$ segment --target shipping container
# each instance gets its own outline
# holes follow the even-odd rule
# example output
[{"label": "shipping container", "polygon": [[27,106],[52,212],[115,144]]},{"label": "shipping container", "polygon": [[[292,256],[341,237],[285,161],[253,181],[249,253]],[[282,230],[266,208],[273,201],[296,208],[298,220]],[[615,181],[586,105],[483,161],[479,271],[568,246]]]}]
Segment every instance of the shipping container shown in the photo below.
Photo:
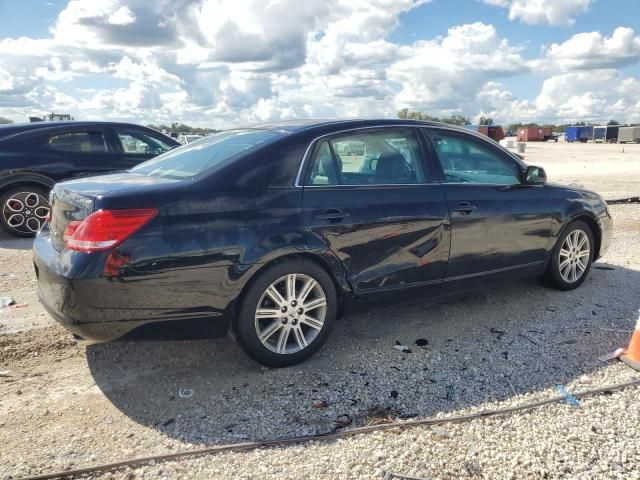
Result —
[{"label": "shipping container", "polygon": [[498,142],[504,138],[505,138],[504,130],[501,126],[497,125],[492,125],[488,126],[484,125],[463,125],[466,129],[480,133],[493,139]]},{"label": "shipping container", "polygon": [[534,141],[546,141],[552,139],[556,139],[552,133],[552,129],[548,127],[522,127],[517,129],[517,141],[521,142]]},{"label": "shipping container", "polygon": [[603,143],[607,140],[606,139],[607,126],[594,126],[593,132],[593,141],[597,143]]},{"label": "shipping container", "polygon": [[594,130],[593,126],[570,126],[566,128],[566,141],[571,142],[579,141],[580,142],[586,142],[593,139]]},{"label": "shipping container", "polygon": [[607,126],[606,137],[607,142],[612,143],[616,143],[618,139],[619,131],[620,126],[611,125]]},{"label": "shipping container", "polygon": [[632,127],[620,127],[618,135],[618,143],[624,143],[631,142],[640,143],[640,126],[636,126]]}]

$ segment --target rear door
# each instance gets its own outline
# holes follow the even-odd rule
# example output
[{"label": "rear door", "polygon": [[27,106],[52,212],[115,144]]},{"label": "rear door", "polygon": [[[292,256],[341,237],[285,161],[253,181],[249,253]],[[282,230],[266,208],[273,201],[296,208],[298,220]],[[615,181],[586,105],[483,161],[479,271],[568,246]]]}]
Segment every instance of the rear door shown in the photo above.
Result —
[{"label": "rear door", "polygon": [[111,130],[113,137],[113,143],[118,152],[118,160],[122,169],[129,169],[141,163],[165,152],[171,149],[174,145],[169,145],[163,138],[145,130],[122,126],[124,127],[116,127]]},{"label": "rear door", "polygon": [[550,240],[553,208],[545,186],[522,184],[521,177],[525,167],[492,143],[461,132],[435,129],[425,129],[442,170],[442,183],[451,215],[451,252],[445,280],[454,280],[520,269],[540,267],[545,261]]},{"label": "rear door", "polygon": [[424,162],[423,147],[415,129],[395,127],[352,131],[337,134],[316,140],[307,160],[306,173],[303,177],[303,214],[307,227],[329,247],[342,261],[350,282],[356,292],[363,292],[398,288],[406,285],[442,284],[449,251],[448,212],[442,186],[433,180],[433,176]]},{"label": "rear door", "polygon": [[76,127],[49,131],[44,134],[36,134],[33,141],[44,162],[49,164],[46,169],[57,180],[76,177],[95,175],[118,170],[119,168],[117,156],[108,143],[104,129],[97,127]]}]

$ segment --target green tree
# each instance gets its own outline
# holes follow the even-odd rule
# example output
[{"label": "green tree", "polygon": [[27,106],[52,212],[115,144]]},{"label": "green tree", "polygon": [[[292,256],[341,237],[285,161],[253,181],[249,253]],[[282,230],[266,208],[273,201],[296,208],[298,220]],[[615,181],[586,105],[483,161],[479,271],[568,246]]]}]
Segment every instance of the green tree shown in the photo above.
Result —
[{"label": "green tree", "polygon": [[487,117],[481,116],[479,121],[479,125],[485,125],[489,126],[494,124],[493,120],[491,117]]},{"label": "green tree", "polygon": [[618,120],[612,119],[608,121],[607,125],[619,125],[621,124],[617,121]]},{"label": "green tree", "polygon": [[464,125],[468,125],[471,124],[469,118],[456,114],[457,115],[453,115],[450,117],[443,118],[440,120],[444,123],[460,126]]},{"label": "green tree", "polygon": [[15,123],[12,120],[4,117],[0,117],[0,124],[8,124]]}]

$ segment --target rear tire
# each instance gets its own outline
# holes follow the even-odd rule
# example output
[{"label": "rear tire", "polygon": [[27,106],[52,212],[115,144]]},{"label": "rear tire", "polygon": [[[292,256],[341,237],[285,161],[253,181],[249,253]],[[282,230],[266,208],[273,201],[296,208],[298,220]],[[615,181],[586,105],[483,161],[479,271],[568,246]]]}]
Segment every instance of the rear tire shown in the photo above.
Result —
[{"label": "rear tire", "polygon": [[49,212],[50,208],[48,201],[48,193],[44,190],[38,187],[28,185],[11,188],[0,195],[0,225],[7,233],[20,237],[34,237],[45,222],[45,219]]},{"label": "rear tire", "polygon": [[285,367],[297,364],[309,358],[319,350],[329,336],[338,311],[338,300],[333,281],[324,269],[309,260],[295,259],[276,264],[259,274],[250,286],[243,298],[237,320],[237,332],[239,342],[249,355],[261,364],[273,367]]},{"label": "rear tire", "polygon": [[570,224],[558,239],[552,252],[552,256],[543,278],[544,284],[553,288],[565,291],[575,289],[583,283],[589,273],[593,259],[595,246],[593,233],[589,225],[583,221],[577,220]]}]

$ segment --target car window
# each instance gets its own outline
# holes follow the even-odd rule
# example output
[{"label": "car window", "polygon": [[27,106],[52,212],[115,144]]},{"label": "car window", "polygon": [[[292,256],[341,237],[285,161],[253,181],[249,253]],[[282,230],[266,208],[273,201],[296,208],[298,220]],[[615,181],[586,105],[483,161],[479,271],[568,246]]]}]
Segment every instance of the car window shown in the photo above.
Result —
[{"label": "car window", "polygon": [[122,146],[124,153],[131,154],[147,154],[158,155],[166,152],[173,147],[161,140],[141,132],[125,132],[119,131],[117,134]]},{"label": "car window", "polygon": [[46,139],[43,147],[50,150],[66,152],[89,153],[104,153],[108,151],[107,148],[105,138],[102,132],[94,132],[88,131],[86,132],[79,132],[65,133],[49,135]]},{"label": "car window", "polygon": [[283,135],[282,133],[268,130],[255,130],[236,130],[218,133],[173,150],[138,165],[130,170],[134,173],[146,175],[176,178],[187,178],[192,177],[206,170],[212,169],[235,156],[254,149],[267,142]]},{"label": "car window", "polygon": [[420,149],[414,133],[410,130],[385,129],[377,132],[357,133],[341,136],[322,142],[315,151],[308,183],[312,185],[375,185],[423,183],[426,179],[420,162]]},{"label": "car window", "polygon": [[511,185],[520,183],[520,170],[517,164],[507,156],[498,152],[471,139],[461,136],[437,132],[429,132],[437,155],[444,171],[446,183],[473,183],[488,184]]}]

